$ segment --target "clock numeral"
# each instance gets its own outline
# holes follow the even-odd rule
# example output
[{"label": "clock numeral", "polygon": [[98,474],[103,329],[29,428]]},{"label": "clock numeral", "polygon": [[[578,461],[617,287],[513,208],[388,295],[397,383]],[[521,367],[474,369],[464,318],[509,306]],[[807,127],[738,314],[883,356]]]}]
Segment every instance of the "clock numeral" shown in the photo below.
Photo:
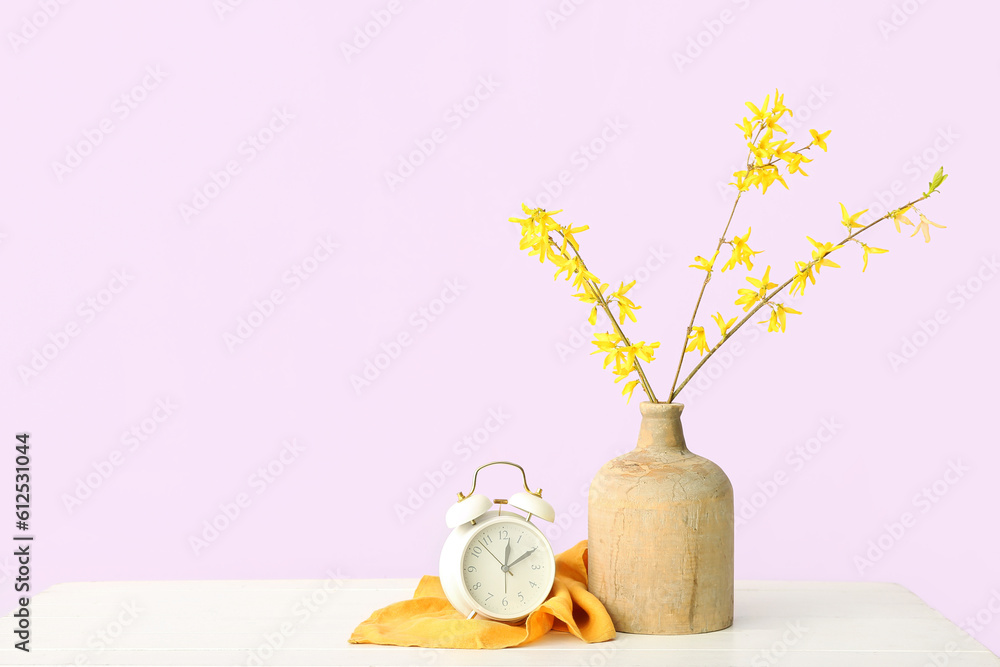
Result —
[{"label": "clock numeral", "polygon": [[504,607],[508,606],[508,602],[507,597],[502,598],[502,603]]},{"label": "clock numeral", "polygon": [[517,542],[518,544],[523,536],[523,532],[518,538],[516,544]]},{"label": "clock numeral", "polygon": [[488,535],[484,534],[481,539],[482,543],[483,542],[484,546],[487,546],[492,543],[492,538]]},{"label": "clock numeral", "polygon": [[493,596],[495,594],[489,593],[487,597],[485,598],[484,602],[488,602]]},{"label": "clock numeral", "polygon": [[502,528],[501,528],[499,532],[499,538],[500,540],[509,539],[509,534],[507,530]]},{"label": "clock numeral", "polygon": [[517,594],[519,598],[521,603],[524,603],[524,597],[522,593],[523,592],[518,592]]},{"label": "clock numeral", "polygon": [[477,590],[482,586],[482,582],[477,582],[470,588],[473,590]]},{"label": "clock numeral", "polygon": [[529,580],[529,584],[530,584],[532,588],[536,588],[539,586],[534,582]]},{"label": "clock numeral", "polygon": [[537,564],[532,564],[531,569],[536,570],[542,569],[542,566]]},{"label": "clock numeral", "polygon": [[467,572],[476,572],[477,570],[478,569],[474,566],[469,565],[466,569]]},{"label": "clock numeral", "polygon": [[482,552],[482,549],[478,546],[474,546],[472,549],[472,553],[475,557],[479,558]]}]

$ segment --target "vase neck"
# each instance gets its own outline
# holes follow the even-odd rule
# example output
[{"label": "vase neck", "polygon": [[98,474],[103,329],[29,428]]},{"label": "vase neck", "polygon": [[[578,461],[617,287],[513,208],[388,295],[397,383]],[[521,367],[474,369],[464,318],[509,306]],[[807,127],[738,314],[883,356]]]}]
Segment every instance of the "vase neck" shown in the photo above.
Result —
[{"label": "vase neck", "polygon": [[684,405],[675,403],[663,403],[643,402],[640,406],[642,417],[637,448],[657,452],[670,452],[683,453],[688,451],[686,445],[680,418]]}]

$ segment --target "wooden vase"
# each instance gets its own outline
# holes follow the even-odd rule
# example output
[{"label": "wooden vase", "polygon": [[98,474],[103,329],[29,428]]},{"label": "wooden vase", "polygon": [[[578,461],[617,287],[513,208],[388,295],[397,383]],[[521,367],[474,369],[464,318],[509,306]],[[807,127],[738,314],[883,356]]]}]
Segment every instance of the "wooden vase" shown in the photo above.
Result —
[{"label": "wooden vase", "polygon": [[606,607],[618,632],[648,634],[691,634],[715,631],[729,627],[733,620],[734,558],[734,502],[731,482],[718,465],[687,450],[680,419],[682,404],[643,402],[637,448],[604,464],[594,479],[589,490],[588,543],[589,589]]}]

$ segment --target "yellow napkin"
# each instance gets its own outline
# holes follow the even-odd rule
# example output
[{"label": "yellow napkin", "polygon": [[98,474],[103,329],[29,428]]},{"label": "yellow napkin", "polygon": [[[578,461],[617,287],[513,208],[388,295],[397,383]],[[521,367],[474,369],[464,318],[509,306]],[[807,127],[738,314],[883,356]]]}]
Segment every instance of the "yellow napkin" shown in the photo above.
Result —
[{"label": "yellow napkin", "polygon": [[537,639],[551,630],[569,632],[588,643],[608,641],[615,638],[615,628],[605,608],[587,589],[587,541],[585,540],[556,556],[556,574],[553,588],[545,602],[520,623],[512,624],[478,618],[468,620],[449,603],[440,584],[439,577],[426,575],[422,577],[412,599],[394,603],[375,612],[357,627],[350,638],[350,642],[433,648],[502,648],[522,645]]}]

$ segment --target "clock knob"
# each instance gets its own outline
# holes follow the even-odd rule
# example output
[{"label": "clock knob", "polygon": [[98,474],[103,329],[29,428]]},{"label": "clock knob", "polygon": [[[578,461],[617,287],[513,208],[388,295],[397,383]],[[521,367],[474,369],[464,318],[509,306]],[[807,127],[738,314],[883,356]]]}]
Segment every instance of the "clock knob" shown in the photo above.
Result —
[{"label": "clock knob", "polygon": [[489,497],[483,494],[475,494],[464,498],[449,508],[446,514],[446,523],[448,528],[453,528],[478,518],[484,514],[492,507],[493,503]]},{"label": "clock knob", "polygon": [[555,513],[553,507],[539,496],[531,493],[523,492],[519,492],[512,495],[508,501],[509,505],[550,522],[554,521]]}]

